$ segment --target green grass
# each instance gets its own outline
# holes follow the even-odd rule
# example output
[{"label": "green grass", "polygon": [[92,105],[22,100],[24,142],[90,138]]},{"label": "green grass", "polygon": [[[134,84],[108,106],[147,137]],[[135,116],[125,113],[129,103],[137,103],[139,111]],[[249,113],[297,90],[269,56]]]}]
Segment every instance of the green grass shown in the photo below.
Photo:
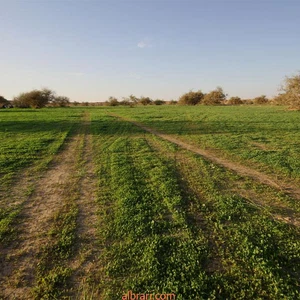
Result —
[{"label": "green grass", "polygon": [[23,109],[15,109],[11,110],[0,110],[0,132],[1,136],[0,151],[0,189],[7,188],[16,174],[21,170],[31,165],[37,165],[45,159],[47,164],[49,157],[56,153],[64,141],[74,124],[78,122],[81,110],[66,110],[60,109],[56,110],[46,109],[39,110]]},{"label": "green grass", "polygon": [[131,109],[117,108],[113,110],[113,112],[125,117],[135,120],[168,134],[174,135],[183,140],[203,148],[211,149],[217,153],[236,161],[236,160],[270,174],[277,174],[280,178],[293,179],[300,183],[300,115],[298,111],[287,111],[280,107],[263,106],[261,107],[242,106],[220,107],[198,106],[191,107],[183,106],[163,106],[161,107],[139,107]]},{"label": "green grass", "polygon": [[[299,162],[300,112],[285,111],[278,107],[185,107],[163,106],[162,107],[45,109],[41,110],[13,110],[0,114],[0,126],[5,135],[5,149],[10,149],[16,158],[7,161],[1,180],[3,191],[30,164],[43,165],[53,157],[66,137],[73,132],[71,128],[80,128],[80,116],[84,110],[91,114],[91,129],[98,182],[97,201],[99,222],[97,235],[100,254],[86,283],[90,285],[90,294],[85,285],[84,295],[88,298],[94,293],[104,300],[117,300],[130,290],[136,293],[175,293],[178,300],[203,299],[299,299],[300,258],[300,228],[281,221],[279,217],[299,216],[300,209],[298,201],[280,191],[216,165],[200,156],[157,137],[124,120],[109,116],[114,113],[177,137],[189,143],[209,149],[219,155],[295,183],[299,182],[300,177]],[[53,219],[53,224],[48,233],[51,243],[42,249],[34,291],[37,298],[56,298],[67,296],[72,272],[69,263],[76,251],[76,219],[79,213],[75,198],[79,195],[77,184],[84,171],[78,178],[74,177],[63,200],[65,204]],[[0,234],[9,236],[15,212],[4,207],[0,212]],[[77,170],[81,170],[83,141],[78,146]],[[14,134],[22,141],[18,144],[12,138]],[[28,152],[23,162],[19,164],[18,159]],[[5,178],[6,173],[11,174],[10,179]],[[10,130],[3,130],[11,123]]]},{"label": "green grass", "polygon": [[[298,228],[275,221],[268,210],[255,205],[230,189],[236,180],[241,180],[248,184],[248,190],[259,194],[259,183],[248,181],[187,151],[180,151],[183,161],[175,157],[179,155],[178,149],[169,143],[161,140],[124,121],[105,116],[102,111],[94,112],[93,128],[98,152],[99,196],[102,224],[99,229],[100,239],[103,246],[101,260],[103,264],[101,275],[102,281],[98,288],[102,290],[103,299],[119,299],[128,289],[145,293],[158,292],[175,293],[178,299],[282,299],[293,299],[299,296],[298,288],[300,245],[299,241],[300,233]],[[276,191],[265,187],[265,193],[272,193],[277,202],[284,201],[284,195],[276,195]],[[189,159],[190,169],[186,172],[182,171]],[[161,143],[158,148],[153,143]],[[263,192],[260,197],[268,197]]]},{"label": "green grass", "polygon": [[[4,238],[9,239],[13,231],[13,224],[22,207],[22,202],[12,207],[10,201],[14,201],[10,196],[10,190],[15,183],[21,178],[22,171],[29,167],[31,168],[30,175],[37,178],[47,166],[55,154],[57,153],[74,126],[78,123],[83,110],[66,110],[60,109],[56,110],[46,109],[39,110],[25,109],[13,109],[11,110],[0,110],[0,133],[2,139],[0,145],[0,207],[1,211],[0,218],[0,241],[4,241]],[[24,189],[24,195],[18,195],[23,197],[25,201],[33,191],[32,184]]]}]

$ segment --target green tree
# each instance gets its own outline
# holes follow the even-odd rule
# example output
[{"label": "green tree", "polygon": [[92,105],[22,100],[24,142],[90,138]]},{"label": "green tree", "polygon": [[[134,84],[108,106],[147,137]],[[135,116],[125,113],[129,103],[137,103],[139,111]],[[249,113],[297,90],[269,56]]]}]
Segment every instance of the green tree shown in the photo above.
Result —
[{"label": "green tree", "polygon": [[178,102],[178,104],[183,105],[196,105],[200,103],[204,97],[204,95],[200,89],[199,91],[195,92],[191,91],[182,95],[179,99]]},{"label": "green tree", "polygon": [[223,104],[226,99],[226,96],[222,88],[221,87],[217,87],[217,88],[204,96],[203,100],[203,104],[208,105],[218,105]]}]

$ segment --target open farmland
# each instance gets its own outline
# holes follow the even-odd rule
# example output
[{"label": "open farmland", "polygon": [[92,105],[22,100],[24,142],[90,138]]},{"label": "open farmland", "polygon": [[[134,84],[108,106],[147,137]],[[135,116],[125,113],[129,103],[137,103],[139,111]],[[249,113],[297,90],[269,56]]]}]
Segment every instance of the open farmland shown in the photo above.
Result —
[{"label": "open farmland", "polygon": [[151,106],[153,107],[79,108],[28,110],[0,110],[1,153],[0,162],[0,287],[0,298],[15,299],[119,299],[130,290],[136,293],[175,294],[177,299],[296,299],[300,297],[300,152],[300,113],[275,107],[209,107]]}]

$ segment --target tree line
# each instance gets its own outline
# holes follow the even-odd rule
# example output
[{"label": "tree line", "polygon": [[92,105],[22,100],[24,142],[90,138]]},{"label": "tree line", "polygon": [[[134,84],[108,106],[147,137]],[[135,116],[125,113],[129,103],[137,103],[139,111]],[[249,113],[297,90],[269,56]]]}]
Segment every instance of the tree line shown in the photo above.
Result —
[{"label": "tree line", "polygon": [[153,100],[149,97],[142,96],[139,98],[133,95],[124,98],[120,101],[115,97],[111,96],[107,101],[95,103],[92,104],[87,102],[70,102],[69,98],[65,96],[57,96],[55,92],[46,88],[39,90],[34,90],[20,94],[11,101],[9,101],[0,95],[0,107],[37,108],[41,108],[46,106],[57,107],[64,107],[72,105],[94,106],[99,105],[116,106],[121,105],[125,106],[148,105],[161,105],[168,104],[191,105],[230,105],[253,104],[266,104],[287,105],[291,108],[296,109],[300,109],[300,71],[299,74],[285,78],[280,90],[280,93],[272,99],[268,99],[265,95],[262,95],[253,99],[242,99],[239,97],[232,97],[228,99],[222,88],[218,87],[208,93],[204,93],[200,90],[196,91],[190,91],[184,94],[176,102],[175,100],[167,101],[160,99]]}]

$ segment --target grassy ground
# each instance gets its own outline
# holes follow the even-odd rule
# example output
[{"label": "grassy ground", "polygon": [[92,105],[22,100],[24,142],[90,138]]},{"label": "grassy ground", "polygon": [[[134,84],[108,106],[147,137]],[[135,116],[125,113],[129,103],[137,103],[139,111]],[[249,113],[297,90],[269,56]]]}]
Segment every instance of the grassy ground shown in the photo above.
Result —
[{"label": "grassy ground", "polygon": [[[130,122],[115,115],[138,121],[145,125],[223,157],[252,167],[277,179],[288,180],[296,186],[300,176],[297,147],[299,147],[299,114],[272,107],[162,107],[111,108],[82,108],[0,111],[0,127],[5,135],[4,149],[11,149],[2,152],[2,159],[16,157],[3,164],[1,185],[2,207],[0,224],[2,232],[0,284],[4,287],[0,297],[11,298],[21,295],[26,298],[63,299],[119,299],[130,290],[136,293],[175,293],[177,299],[293,299],[299,298],[300,257],[299,200],[284,191],[253,178],[239,174],[202,156],[146,131]],[[15,184],[23,181],[28,191]],[[23,153],[29,153],[19,165]],[[12,139],[14,135],[20,140],[19,144]],[[34,233],[37,224],[39,229]]]},{"label": "grassy ground", "polygon": [[210,149],[221,155],[231,159],[240,161],[248,165],[270,174],[276,173],[278,176],[299,182],[300,176],[300,154],[298,150],[300,147],[300,116],[298,111],[287,111],[280,107],[272,107],[268,106],[256,107],[246,106],[220,107],[198,106],[194,107],[180,106],[164,106],[162,107],[142,107],[131,109],[115,109],[116,113],[134,120],[136,120],[164,132],[178,137],[202,148]]}]

